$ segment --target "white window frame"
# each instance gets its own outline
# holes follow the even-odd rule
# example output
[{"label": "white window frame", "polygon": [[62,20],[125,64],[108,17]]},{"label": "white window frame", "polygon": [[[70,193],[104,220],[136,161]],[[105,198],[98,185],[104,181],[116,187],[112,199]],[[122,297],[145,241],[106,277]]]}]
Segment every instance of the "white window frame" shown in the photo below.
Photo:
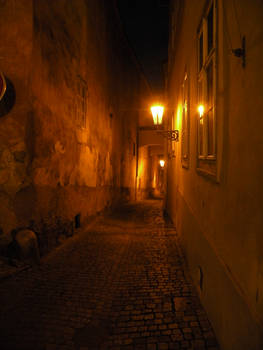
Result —
[{"label": "white window frame", "polygon": [[75,118],[77,127],[85,129],[86,127],[87,104],[88,94],[88,89],[86,81],[79,76],[77,76],[76,83],[75,105],[76,105]]},{"label": "white window frame", "polygon": [[189,76],[187,72],[187,70],[185,70],[184,79],[183,78],[182,89],[182,125],[181,146],[181,159],[182,165],[185,169],[189,167],[190,142],[190,116],[189,99],[190,101],[189,94]]},{"label": "white window frame", "polygon": [[[216,97],[217,93],[216,88],[216,70],[217,48],[217,15],[216,0],[211,0],[202,18],[199,28],[197,38],[197,68],[198,104],[202,104],[205,108],[204,114],[201,119],[199,114],[198,115],[198,159],[208,161],[216,161]],[[212,72],[213,88],[212,105],[209,110],[207,109],[208,91],[207,70],[212,61]],[[213,46],[209,53],[208,51],[208,14],[213,6]],[[212,111],[213,115],[212,148],[212,153],[209,153],[208,147],[209,143],[208,116],[208,111]],[[200,38],[203,33],[203,39],[202,66],[200,70],[201,63],[200,60]],[[200,135],[202,131],[202,137],[203,145],[201,151],[201,140]],[[201,162],[197,165],[202,168]],[[203,126],[201,132],[201,120]],[[200,86],[202,86],[202,91],[200,91]]]}]

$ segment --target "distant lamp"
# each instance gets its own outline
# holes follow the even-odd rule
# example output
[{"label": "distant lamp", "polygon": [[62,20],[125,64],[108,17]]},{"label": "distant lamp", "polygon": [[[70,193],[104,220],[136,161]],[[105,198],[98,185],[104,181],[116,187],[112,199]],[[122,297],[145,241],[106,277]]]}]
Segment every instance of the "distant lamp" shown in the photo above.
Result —
[{"label": "distant lamp", "polygon": [[198,107],[198,111],[200,116],[200,120],[203,116],[204,112],[204,107],[201,103]]},{"label": "distant lamp", "polygon": [[156,131],[161,134],[169,140],[172,141],[179,141],[179,131],[177,130],[161,130],[157,127],[160,126],[161,126],[163,117],[164,109],[165,108],[161,105],[155,105],[151,107],[151,111],[153,119],[153,122],[156,128]]},{"label": "distant lamp", "polygon": [[160,163],[160,167],[163,168],[165,164],[165,161],[164,160],[160,160],[159,163]]},{"label": "distant lamp", "polygon": [[160,105],[154,105],[156,106],[152,106],[151,109],[152,114],[153,118],[154,125],[161,125],[162,123],[163,113],[164,111],[164,107]]},{"label": "distant lamp", "polygon": [[202,104],[200,104],[197,109],[198,109],[199,114],[200,118],[200,123],[202,126],[203,122],[203,117],[205,108],[204,107]]}]

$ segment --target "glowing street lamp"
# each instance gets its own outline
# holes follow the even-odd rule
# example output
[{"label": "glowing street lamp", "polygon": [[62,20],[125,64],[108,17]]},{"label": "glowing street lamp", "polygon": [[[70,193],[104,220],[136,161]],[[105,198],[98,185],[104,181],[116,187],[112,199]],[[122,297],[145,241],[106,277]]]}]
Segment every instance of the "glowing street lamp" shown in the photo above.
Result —
[{"label": "glowing street lamp", "polygon": [[203,122],[203,117],[205,108],[204,107],[202,104],[200,104],[197,109],[198,109],[199,114],[200,118],[200,123],[202,126]]},{"label": "glowing street lamp", "polygon": [[164,160],[160,160],[159,162],[162,169],[164,167],[165,163],[165,161]]},{"label": "glowing street lamp", "polygon": [[161,125],[162,123],[163,114],[164,110],[164,107],[160,105],[155,105],[151,107],[151,110],[153,118],[154,125]]},{"label": "glowing street lamp", "polygon": [[163,115],[164,111],[164,107],[161,105],[153,105],[151,108],[152,115],[154,124],[157,132],[161,134],[162,134],[162,136],[167,138],[168,140],[173,141],[179,141],[179,131],[177,130],[162,130],[160,127],[162,123]]},{"label": "glowing street lamp", "polygon": [[198,107],[198,111],[200,116],[200,120],[201,119],[204,113],[204,107],[201,103]]}]

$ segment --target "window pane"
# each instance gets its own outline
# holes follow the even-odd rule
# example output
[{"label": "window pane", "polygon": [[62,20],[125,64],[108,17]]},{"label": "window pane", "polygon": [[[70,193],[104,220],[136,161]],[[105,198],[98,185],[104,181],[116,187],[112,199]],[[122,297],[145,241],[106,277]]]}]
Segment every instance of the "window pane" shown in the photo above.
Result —
[{"label": "window pane", "polygon": [[213,155],[214,153],[214,112],[213,114],[214,106],[214,101],[213,80],[213,61],[212,59],[208,66],[206,71],[207,87],[207,118],[207,151],[208,155]]},{"label": "window pane", "polygon": [[207,42],[208,50],[208,55],[209,53],[213,47],[213,14],[213,3],[208,14],[207,21],[207,32],[208,44]]},{"label": "window pane", "polygon": [[207,106],[209,110],[212,106],[213,107],[214,94],[213,91],[213,62],[212,59],[208,66],[206,71],[207,85]]},{"label": "window pane", "polygon": [[212,109],[208,112],[207,116],[208,128],[208,155],[213,155],[215,154],[214,143],[214,116],[213,109]]},{"label": "window pane", "polygon": [[204,125],[203,127],[203,119],[200,119],[199,122],[199,155],[204,155],[204,150],[203,129]]},{"label": "window pane", "polygon": [[183,86],[183,90],[182,93],[183,97],[182,124],[182,150],[181,148],[182,153],[181,154],[182,158],[187,159],[189,155],[189,123],[188,104],[188,92],[189,94],[188,87],[188,79],[187,74],[185,74]]},{"label": "window pane", "polygon": [[199,72],[202,68],[203,64],[203,33],[201,33],[199,40]]},{"label": "window pane", "polygon": [[187,101],[184,101],[183,111],[182,116],[182,157],[187,158],[188,156],[188,139],[189,135],[188,126],[188,120],[187,105]]},{"label": "window pane", "polygon": [[198,102],[199,104],[203,104],[204,103],[203,92],[203,81],[201,80],[199,81],[198,82]]},{"label": "window pane", "polygon": [[[204,116],[200,116],[198,113],[198,127],[199,133],[198,137],[199,149],[199,155],[204,155]],[[203,79],[198,82],[198,100],[199,104],[203,104],[204,103],[203,88]]]}]

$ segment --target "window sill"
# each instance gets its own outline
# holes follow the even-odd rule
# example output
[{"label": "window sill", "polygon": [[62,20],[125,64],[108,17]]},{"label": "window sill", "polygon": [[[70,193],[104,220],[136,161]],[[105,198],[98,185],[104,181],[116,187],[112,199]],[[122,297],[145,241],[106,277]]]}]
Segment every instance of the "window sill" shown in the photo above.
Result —
[{"label": "window sill", "polygon": [[199,161],[200,160],[211,161],[216,161],[216,156],[212,155],[210,156],[198,156]]},{"label": "window sill", "polygon": [[217,176],[217,165],[216,158],[214,157],[209,158],[211,157],[201,158],[199,157],[197,160],[197,166],[196,170],[199,175],[203,176],[216,183],[219,183],[219,180]]},{"label": "window sill", "polygon": [[187,169],[189,169],[189,158],[187,157],[182,157],[181,160],[182,168]]}]

